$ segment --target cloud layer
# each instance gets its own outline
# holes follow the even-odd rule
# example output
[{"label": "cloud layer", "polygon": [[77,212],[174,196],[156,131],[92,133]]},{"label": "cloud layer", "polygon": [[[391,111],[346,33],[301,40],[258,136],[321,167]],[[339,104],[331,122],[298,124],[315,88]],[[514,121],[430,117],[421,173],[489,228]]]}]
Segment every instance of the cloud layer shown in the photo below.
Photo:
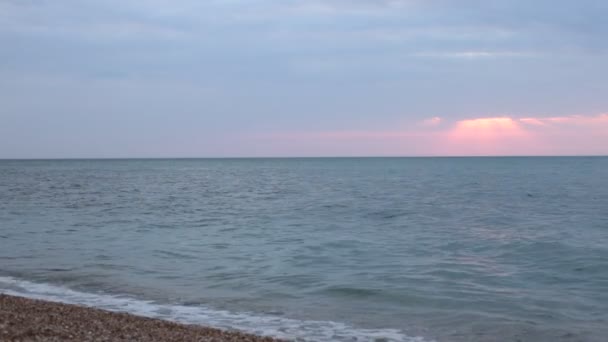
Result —
[{"label": "cloud layer", "polygon": [[[402,154],[447,153],[458,152],[441,148],[433,134],[453,137],[453,147],[473,141],[463,133],[488,126],[496,134],[518,134],[517,141],[525,140],[523,136],[548,136],[536,141],[547,153],[594,153],[598,149],[585,137],[598,135],[593,125],[582,125],[571,119],[566,126],[591,132],[567,148],[556,137],[567,139],[569,129],[543,119],[580,113],[589,118],[608,110],[608,20],[608,2],[591,0],[574,1],[388,0],[232,0],[228,1],[160,0],[130,1],[107,0],[25,1],[0,1],[0,157],[216,156],[233,155],[312,155],[329,149],[303,144],[289,152],[270,145],[253,146],[248,137],[271,136],[277,132],[339,132],[346,137],[358,134],[368,143],[376,133],[393,131],[394,139],[403,134],[401,127],[421,127],[407,132],[434,149],[410,146]],[[335,152],[359,154],[387,153],[386,146],[378,143],[372,147],[335,147]],[[469,118],[497,118],[497,113],[518,113],[509,120],[465,121]],[[477,153],[492,153],[487,147]]]}]

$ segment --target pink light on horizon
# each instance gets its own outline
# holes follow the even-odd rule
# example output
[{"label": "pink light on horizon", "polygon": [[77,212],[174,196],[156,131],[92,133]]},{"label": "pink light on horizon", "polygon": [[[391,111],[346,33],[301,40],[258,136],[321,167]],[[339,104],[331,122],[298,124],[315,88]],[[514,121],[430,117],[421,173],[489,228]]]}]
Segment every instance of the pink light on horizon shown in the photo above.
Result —
[{"label": "pink light on horizon", "polygon": [[437,156],[522,155],[608,155],[608,113],[598,115],[581,115],[542,117],[518,117],[506,115],[494,117],[474,118],[450,122],[440,117],[435,117],[405,126],[401,129],[385,130],[347,130],[304,132],[283,132],[264,136],[259,142],[267,142],[270,153],[288,155],[294,152],[309,155],[422,155]]},{"label": "pink light on horizon", "polygon": [[444,134],[443,151],[446,155],[492,155],[515,154],[527,147],[534,146],[538,146],[539,142],[534,135],[524,129],[518,121],[510,117],[503,116],[501,117],[491,117],[463,120],[456,122],[453,128]]}]

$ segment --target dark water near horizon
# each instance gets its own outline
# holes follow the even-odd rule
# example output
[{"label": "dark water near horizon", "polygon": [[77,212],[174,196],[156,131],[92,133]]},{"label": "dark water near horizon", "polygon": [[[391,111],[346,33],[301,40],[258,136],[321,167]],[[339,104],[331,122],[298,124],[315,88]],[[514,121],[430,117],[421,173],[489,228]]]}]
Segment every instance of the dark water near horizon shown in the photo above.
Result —
[{"label": "dark water near horizon", "polygon": [[9,161],[0,159],[0,292],[94,306],[185,322],[235,329],[274,336],[314,341],[606,341],[608,334],[608,157],[525,158],[363,158]]}]

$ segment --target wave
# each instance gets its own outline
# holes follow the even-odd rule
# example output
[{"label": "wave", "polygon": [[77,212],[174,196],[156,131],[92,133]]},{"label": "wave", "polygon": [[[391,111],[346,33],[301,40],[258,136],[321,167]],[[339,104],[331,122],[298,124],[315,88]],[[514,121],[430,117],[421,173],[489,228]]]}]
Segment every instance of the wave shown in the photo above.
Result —
[{"label": "wave", "polygon": [[123,296],[82,292],[51,284],[37,283],[6,276],[0,276],[0,293],[30,298],[98,308],[113,311],[127,312],[136,315],[161,319],[188,324],[204,325],[229,330],[236,330],[259,335],[299,341],[310,341],[327,342],[331,341],[384,342],[422,342],[429,341],[421,337],[411,337],[397,329],[367,329],[359,328],[343,323],[328,321],[306,321],[273,316],[248,313],[236,313],[199,306],[164,304]]}]

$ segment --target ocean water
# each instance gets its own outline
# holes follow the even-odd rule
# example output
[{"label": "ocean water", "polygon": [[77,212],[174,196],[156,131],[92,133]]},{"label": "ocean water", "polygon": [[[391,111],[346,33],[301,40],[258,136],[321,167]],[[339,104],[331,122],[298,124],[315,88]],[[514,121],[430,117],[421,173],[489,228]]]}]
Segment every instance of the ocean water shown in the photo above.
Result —
[{"label": "ocean water", "polygon": [[559,158],[368,158],[278,159],[106,160],[0,161],[0,292],[124,311],[182,322],[207,325],[305,341],[605,341],[608,337],[608,158],[595,157]]}]

